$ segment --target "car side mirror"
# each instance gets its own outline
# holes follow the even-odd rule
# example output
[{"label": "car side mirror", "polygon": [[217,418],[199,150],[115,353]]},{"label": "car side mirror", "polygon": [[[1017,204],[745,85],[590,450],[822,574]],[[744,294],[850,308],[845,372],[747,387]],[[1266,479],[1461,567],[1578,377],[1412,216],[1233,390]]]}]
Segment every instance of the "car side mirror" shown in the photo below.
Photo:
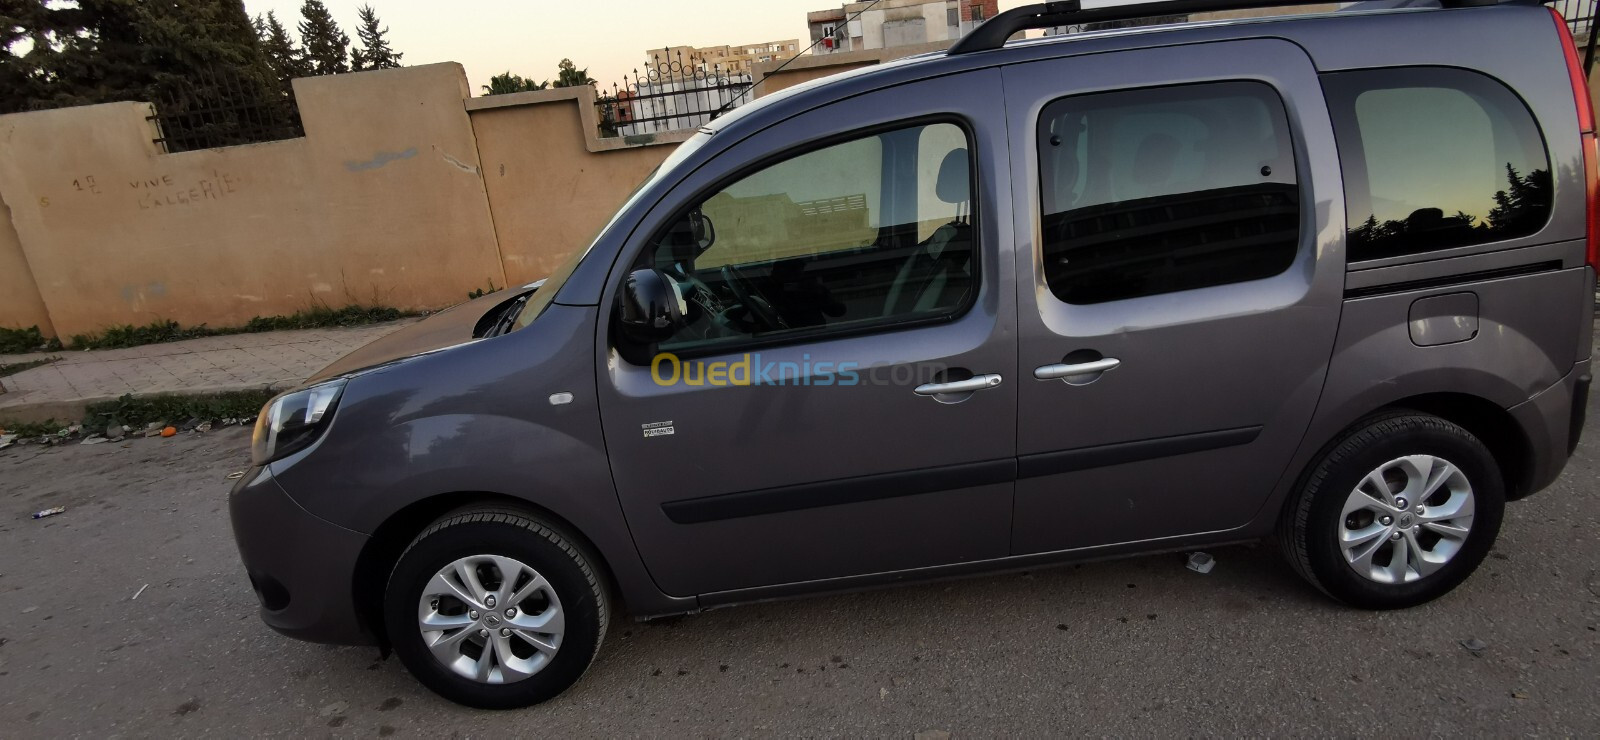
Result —
[{"label": "car side mirror", "polygon": [[677,282],[658,270],[652,269],[638,269],[629,274],[624,287],[620,308],[619,323],[634,341],[652,343],[669,337],[683,324],[687,306],[681,290]]}]

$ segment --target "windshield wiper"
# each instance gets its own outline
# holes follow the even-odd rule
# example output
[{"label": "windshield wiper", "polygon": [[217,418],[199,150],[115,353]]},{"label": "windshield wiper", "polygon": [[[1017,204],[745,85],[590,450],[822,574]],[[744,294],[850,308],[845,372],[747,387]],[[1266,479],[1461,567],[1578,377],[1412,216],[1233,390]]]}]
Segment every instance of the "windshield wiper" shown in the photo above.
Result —
[{"label": "windshield wiper", "polygon": [[524,309],[532,294],[531,292],[516,299],[505,311],[487,336],[492,337],[500,336],[507,333],[514,327],[517,320]]}]

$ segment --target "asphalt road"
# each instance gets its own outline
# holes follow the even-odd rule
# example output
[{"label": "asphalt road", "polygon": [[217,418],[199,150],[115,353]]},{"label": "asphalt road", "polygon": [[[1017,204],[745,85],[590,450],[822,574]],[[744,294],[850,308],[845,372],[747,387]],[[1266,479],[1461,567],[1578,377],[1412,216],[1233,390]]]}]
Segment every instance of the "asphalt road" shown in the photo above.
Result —
[{"label": "asphalt road", "polygon": [[[51,449],[11,447],[0,454],[0,736],[273,734],[322,736],[729,735],[1097,734],[1138,735],[1274,733],[1347,734],[1593,735],[1600,731],[1600,498],[1596,497],[1600,434],[1591,433],[1557,486],[1510,508],[1498,548],[1475,576],[1449,597],[1404,613],[1367,613],[1338,607],[1299,581],[1270,546],[1221,548],[1211,575],[1192,574],[1172,555],[715,611],[663,622],[615,621],[600,660],[574,690],[542,707],[508,713],[470,711],[433,697],[373,649],[323,647],[281,638],[260,623],[225,520],[226,475],[244,465],[246,433],[236,428],[199,436]],[[64,515],[34,521],[29,511],[67,505]],[[1468,639],[1484,643],[1478,655],[1461,646]]]}]

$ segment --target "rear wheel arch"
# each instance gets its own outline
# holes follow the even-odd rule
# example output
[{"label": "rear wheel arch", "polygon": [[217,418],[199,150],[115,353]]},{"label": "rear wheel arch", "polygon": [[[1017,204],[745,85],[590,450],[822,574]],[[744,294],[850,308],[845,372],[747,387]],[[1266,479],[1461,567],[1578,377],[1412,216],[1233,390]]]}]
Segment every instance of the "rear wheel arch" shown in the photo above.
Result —
[{"label": "rear wheel arch", "polygon": [[1389,405],[1375,413],[1416,411],[1436,416],[1458,425],[1476,437],[1490,450],[1501,470],[1508,501],[1525,497],[1532,492],[1533,458],[1532,442],[1515,418],[1505,409],[1483,397],[1460,393],[1433,393],[1406,398]]},{"label": "rear wheel arch", "polygon": [[1294,508],[1300,490],[1304,487],[1320,460],[1349,435],[1380,417],[1420,412],[1442,418],[1463,428],[1478,438],[1489,449],[1500,469],[1508,502],[1526,497],[1532,492],[1533,454],[1531,441],[1518,422],[1505,408],[1479,395],[1457,392],[1439,392],[1410,396],[1385,403],[1364,413],[1356,414],[1325,439],[1301,465],[1293,482],[1276,507],[1276,521],[1281,526],[1282,518]]},{"label": "rear wheel arch", "polygon": [[538,520],[574,544],[594,567],[611,602],[627,610],[611,568],[602,551],[578,528],[565,518],[546,508],[510,495],[488,492],[451,492],[437,495],[415,501],[392,514],[377,527],[358,557],[352,586],[353,598],[361,625],[375,636],[384,652],[390,648],[382,611],[385,591],[390,574],[407,547],[433,523],[453,515],[474,511],[495,512],[510,512]]},{"label": "rear wheel arch", "polygon": [[[1301,576],[1327,594],[1347,604],[1370,609],[1391,609],[1419,605],[1450,592],[1473,573],[1493,546],[1502,521],[1507,479],[1487,444],[1471,431],[1448,419],[1409,406],[1386,409],[1361,418],[1319,453],[1282,515],[1275,535],[1288,561]],[[1400,496],[1406,489],[1416,493],[1415,506]],[[1432,478],[1444,462],[1443,473],[1451,478]],[[1365,522],[1355,521],[1362,510],[1369,516]],[[1438,520],[1443,528],[1424,523]]]}]

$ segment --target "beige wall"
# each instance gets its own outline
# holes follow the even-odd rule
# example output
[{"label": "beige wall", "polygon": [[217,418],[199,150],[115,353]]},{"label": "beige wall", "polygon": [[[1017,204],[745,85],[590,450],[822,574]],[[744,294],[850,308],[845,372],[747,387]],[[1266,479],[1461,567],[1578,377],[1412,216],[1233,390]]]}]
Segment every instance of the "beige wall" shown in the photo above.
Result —
[{"label": "beige wall", "polygon": [[[129,102],[0,116],[0,194],[11,213],[0,207],[0,327],[32,327],[68,339],[114,326],[172,319],[183,325],[237,326],[256,316],[287,314],[317,305],[375,304],[410,309],[437,309],[459,302],[476,287],[516,285],[545,276],[566,256],[586,245],[642,178],[693,131],[600,139],[590,87],[472,98],[461,66],[450,63],[295,80],[305,138],[167,155],[154,143],[149,104]],[[764,92],[916,51],[896,49],[799,61],[764,86]]]},{"label": "beige wall", "polygon": [[0,328],[23,329],[37,325],[46,336],[55,335],[49,316],[35,283],[29,266],[23,254],[20,242],[9,216],[9,209],[0,201]]},{"label": "beige wall", "polygon": [[11,203],[12,219],[55,331],[64,336],[98,331],[108,326],[171,319],[183,324],[238,325],[257,315],[285,314],[316,305],[379,304],[411,309],[434,308],[460,301],[470,285],[504,281],[479,171],[476,143],[462,101],[468,96],[465,76],[458,64],[440,64],[396,70],[295,80],[306,138],[176,154],[161,154],[153,143],[147,103],[122,103],[0,116],[0,141],[7,141],[8,156],[0,159],[0,192],[20,195]]},{"label": "beige wall", "polygon": [[490,206],[505,268],[505,279],[514,285],[545,277],[571,253],[587,245],[640,181],[691,132],[602,140],[596,136],[593,89],[582,87],[477,98],[468,102],[472,125],[477,134]]}]

